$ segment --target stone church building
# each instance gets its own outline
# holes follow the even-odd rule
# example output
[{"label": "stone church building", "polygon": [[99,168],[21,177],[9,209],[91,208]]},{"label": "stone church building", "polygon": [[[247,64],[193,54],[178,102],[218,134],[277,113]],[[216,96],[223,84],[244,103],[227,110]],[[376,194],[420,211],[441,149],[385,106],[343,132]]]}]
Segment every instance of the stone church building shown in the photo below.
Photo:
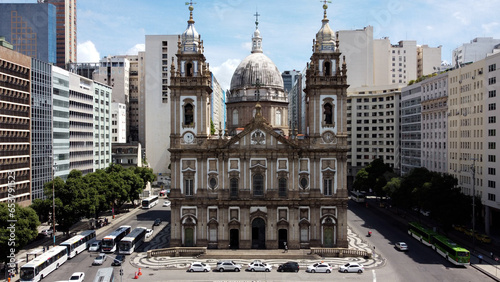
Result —
[{"label": "stone church building", "polygon": [[322,25],[313,42],[313,52],[306,72],[306,85],[307,109],[306,113],[307,134],[298,134],[288,128],[288,98],[283,86],[281,74],[275,65],[263,52],[262,39],[257,23],[252,39],[252,52],[238,66],[232,78],[230,92],[227,97],[227,131],[210,134],[210,96],[212,91],[209,66],[204,55],[203,43],[194,26],[192,5],[187,30],[179,37],[176,64],[172,57],[171,74],[171,128],[170,143],[172,180],[171,195],[171,247],[194,246],[223,249],[283,249],[285,242],[290,249],[317,247],[347,247],[347,150],[347,68],[339,50],[335,34],[329,25],[325,4]]}]

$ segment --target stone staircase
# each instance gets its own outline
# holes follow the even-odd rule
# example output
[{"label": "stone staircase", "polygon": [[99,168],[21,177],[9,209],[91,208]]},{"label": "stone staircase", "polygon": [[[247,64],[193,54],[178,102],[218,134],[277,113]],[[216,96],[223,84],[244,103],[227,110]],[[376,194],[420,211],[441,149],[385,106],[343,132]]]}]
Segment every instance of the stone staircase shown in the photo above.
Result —
[{"label": "stone staircase", "polygon": [[253,259],[266,260],[273,259],[296,260],[301,260],[305,259],[314,260],[320,260],[322,257],[316,254],[311,254],[310,250],[306,249],[300,250],[290,250],[287,252],[283,252],[283,250],[258,250],[254,249],[250,250],[213,250],[209,249],[205,254],[201,254],[196,258],[203,259],[229,259],[233,260],[238,259]]}]

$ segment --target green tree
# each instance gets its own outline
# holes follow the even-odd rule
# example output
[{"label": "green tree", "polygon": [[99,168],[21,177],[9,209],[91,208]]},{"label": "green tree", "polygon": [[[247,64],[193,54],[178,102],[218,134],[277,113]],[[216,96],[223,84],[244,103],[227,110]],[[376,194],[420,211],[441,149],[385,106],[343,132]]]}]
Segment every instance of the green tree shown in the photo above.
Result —
[{"label": "green tree", "polygon": [[41,224],[36,213],[31,207],[22,207],[16,204],[2,202],[0,205],[0,252],[3,262],[8,262],[12,250],[16,253],[30,242],[34,240],[38,234],[37,228]]},{"label": "green tree", "polygon": [[210,121],[210,131],[211,135],[214,135],[216,132],[215,126],[212,119]]}]

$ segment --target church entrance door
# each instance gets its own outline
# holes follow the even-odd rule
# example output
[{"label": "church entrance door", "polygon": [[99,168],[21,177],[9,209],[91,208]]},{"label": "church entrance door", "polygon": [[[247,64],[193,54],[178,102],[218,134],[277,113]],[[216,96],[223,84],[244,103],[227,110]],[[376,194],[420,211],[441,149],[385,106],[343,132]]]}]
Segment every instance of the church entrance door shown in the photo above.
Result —
[{"label": "church entrance door", "polygon": [[239,249],[239,230],[237,229],[230,229],[230,244],[229,248],[232,249]]},{"label": "church entrance door", "polygon": [[252,222],[252,249],[264,249],[266,248],[265,243],[265,221],[261,218],[255,218]]},{"label": "church entrance door", "polygon": [[189,247],[193,247],[194,245],[194,232],[193,228],[186,228],[185,231],[185,238],[184,242],[185,242],[184,246]]},{"label": "church entrance door", "polygon": [[334,247],[334,228],[330,226],[325,226],[323,230],[323,247]]},{"label": "church entrance door", "polygon": [[280,249],[284,249],[285,243],[288,245],[287,238],[287,229],[279,229],[278,232],[278,248]]}]

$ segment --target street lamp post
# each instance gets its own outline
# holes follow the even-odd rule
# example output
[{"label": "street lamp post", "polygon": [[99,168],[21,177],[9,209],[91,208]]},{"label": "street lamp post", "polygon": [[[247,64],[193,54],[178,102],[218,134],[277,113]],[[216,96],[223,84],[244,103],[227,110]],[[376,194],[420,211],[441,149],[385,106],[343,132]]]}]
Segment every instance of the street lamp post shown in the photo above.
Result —
[{"label": "street lamp post", "polygon": [[53,245],[55,248],[56,244],[56,234],[55,223],[56,225],[55,216],[55,183],[55,171],[57,167],[55,161],[53,165],[53,171],[52,192],[53,204],[52,202],[53,210]]},{"label": "street lamp post", "polygon": [[472,200],[472,226],[473,232],[472,236],[473,240],[473,251],[475,251],[475,163],[476,159],[472,157],[473,163],[471,170],[472,168],[472,191],[473,195]]}]

